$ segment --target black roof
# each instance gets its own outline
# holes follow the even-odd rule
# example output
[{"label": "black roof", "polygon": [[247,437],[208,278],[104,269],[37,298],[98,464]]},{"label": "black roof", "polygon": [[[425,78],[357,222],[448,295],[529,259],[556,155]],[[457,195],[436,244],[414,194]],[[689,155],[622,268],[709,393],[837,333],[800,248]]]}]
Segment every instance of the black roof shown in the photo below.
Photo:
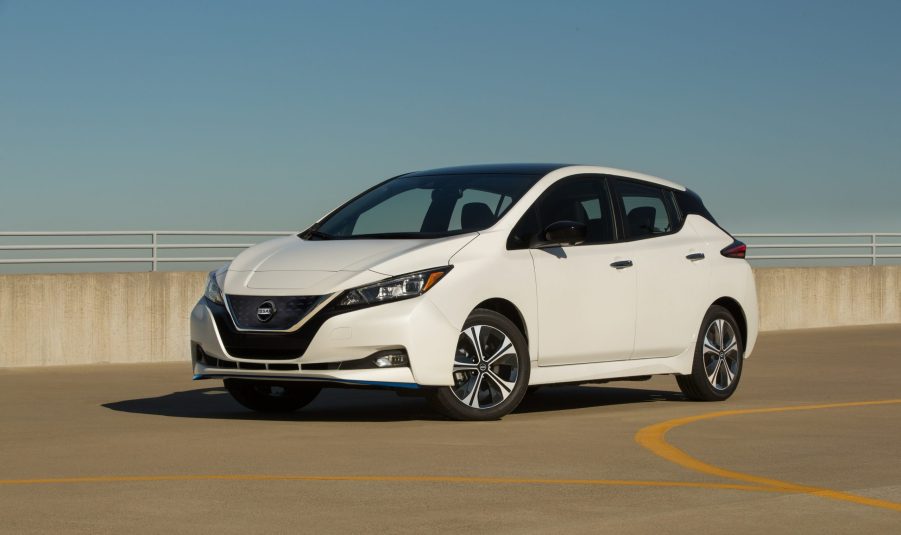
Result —
[{"label": "black roof", "polygon": [[442,168],[418,171],[406,174],[405,176],[461,175],[470,174],[504,174],[527,175],[543,175],[560,168],[565,167],[571,164],[533,163],[509,163],[505,164],[487,164],[460,166]]}]

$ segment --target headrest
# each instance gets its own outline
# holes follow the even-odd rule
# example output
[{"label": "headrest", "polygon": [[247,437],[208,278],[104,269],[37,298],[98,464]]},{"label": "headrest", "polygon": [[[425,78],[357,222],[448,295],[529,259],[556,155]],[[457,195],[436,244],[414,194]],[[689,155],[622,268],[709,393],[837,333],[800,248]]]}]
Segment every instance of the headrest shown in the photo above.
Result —
[{"label": "headrest", "polygon": [[561,199],[551,206],[548,212],[548,224],[558,221],[573,221],[583,223],[587,223],[589,219],[586,211],[583,205],[577,199]]},{"label": "headrest", "polygon": [[627,217],[631,236],[640,236],[654,233],[654,224],[656,220],[656,208],[648,205],[643,207],[636,207],[629,212]]},{"label": "headrest", "polygon": [[494,214],[489,206],[483,203],[477,202],[474,202],[463,205],[461,213],[461,226],[463,230],[479,230],[487,228],[494,224],[495,220]]}]

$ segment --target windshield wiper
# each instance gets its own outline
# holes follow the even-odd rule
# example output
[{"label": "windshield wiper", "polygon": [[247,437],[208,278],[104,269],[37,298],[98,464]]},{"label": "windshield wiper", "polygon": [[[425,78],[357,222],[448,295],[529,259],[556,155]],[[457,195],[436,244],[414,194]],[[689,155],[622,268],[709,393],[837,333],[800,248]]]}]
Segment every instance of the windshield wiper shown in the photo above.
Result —
[{"label": "windshield wiper", "polygon": [[317,238],[323,240],[329,240],[334,239],[334,236],[326,233],[321,232],[317,230],[314,230],[307,233],[307,237]]},{"label": "windshield wiper", "polygon": [[328,240],[335,239],[335,236],[322,232],[318,231],[318,225],[311,228],[305,232],[300,234],[299,237],[308,241],[310,238],[314,238],[322,240]]}]

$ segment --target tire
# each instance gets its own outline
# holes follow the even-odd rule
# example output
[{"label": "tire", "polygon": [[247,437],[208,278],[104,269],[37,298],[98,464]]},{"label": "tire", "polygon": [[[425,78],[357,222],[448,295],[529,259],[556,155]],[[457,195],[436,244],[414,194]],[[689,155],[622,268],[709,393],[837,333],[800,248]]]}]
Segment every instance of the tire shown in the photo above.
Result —
[{"label": "tire", "polygon": [[321,390],[321,387],[302,383],[259,380],[233,379],[224,379],[225,387],[234,399],[243,406],[254,411],[264,413],[289,413],[304,407],[314,400]]},{"label": "tire", "polygon": [[[453,368],[454,386],[437,387],[428,392],[428,399],[435,409],[451,419],[477,421],[498,419],[511,412],[519,405],[527,390],[531,365],[525,337],[511,321],[499,313],[483,309],[476,309],[465,322],[458,341]],[[474,339],[480,341],[477,349]]]},{"label": "tire", "polygon": [[678,385],[685,396],[694,401],[724,401],[732,395],[739,384],[743,367],[744,350],[740,329],[735,319],[727,309],[714,305],[708,311],[703,320],[698,337],[691,374],[677,376]]}]

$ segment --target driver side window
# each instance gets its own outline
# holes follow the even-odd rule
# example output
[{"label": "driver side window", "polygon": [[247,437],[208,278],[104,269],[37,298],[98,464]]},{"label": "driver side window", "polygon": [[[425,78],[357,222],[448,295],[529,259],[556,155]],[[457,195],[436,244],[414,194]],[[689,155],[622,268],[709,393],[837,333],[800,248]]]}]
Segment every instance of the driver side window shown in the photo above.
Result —
[{"label": "driver side window", "polygon": [[615,241],[613,214],[606,180],[602,177],[590,176],[577,176],[564,179],[549,188],[524,215],[512,232],[508,242],[508,249],[527,248],[550,224],[560,221],[575,221],[587,225],[587,238],[581,245],[607,243]]}]

